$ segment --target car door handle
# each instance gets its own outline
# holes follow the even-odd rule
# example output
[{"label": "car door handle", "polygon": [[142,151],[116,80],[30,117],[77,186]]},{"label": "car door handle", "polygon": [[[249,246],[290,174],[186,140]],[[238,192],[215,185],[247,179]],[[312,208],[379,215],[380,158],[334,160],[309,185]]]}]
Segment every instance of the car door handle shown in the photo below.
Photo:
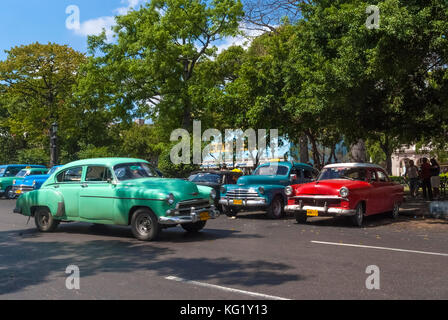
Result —
[{"label": "car door handle", "polygon": [[82,188],[86,188],[89,186],[86,184],[82,184],[81,186]]},{"label": "car door handle", "polygon": [[56,189],[60,187],[59,185],[54,185],[53,187]]}]

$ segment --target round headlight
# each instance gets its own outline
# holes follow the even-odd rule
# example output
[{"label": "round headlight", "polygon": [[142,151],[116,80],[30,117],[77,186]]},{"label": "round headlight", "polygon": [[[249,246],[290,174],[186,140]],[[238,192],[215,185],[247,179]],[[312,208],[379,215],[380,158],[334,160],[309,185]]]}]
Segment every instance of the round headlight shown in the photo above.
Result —
[{"label": "round headlight", "polygon": [[167,196],[166,200],[168,203],[168,204],[172,205],[174,203],[175,199],[173,194],[171,193]]},{"label": "round headlight", "polygon": [[220,189],[220,192],[223,194],[225,194],[227,191],[226,187],[222,186]]},{"label": "round headlight", "polygon": [[33,181],[33,186],[37,185],[36,184],[36,181],[34,179]]},{"label": "round headlight", "polygon": [[341,197],[346,198],[349,194],[349,189],[346,187],[344,187],[340,189],[340,193],[339,191]]},{"label": "round headlight", "polygon": [[213,200],[216,199],[217,193],[216,195],[216,190],[214,189],[212,189],[210,193],[210,196]]},{"label": "round headlight", "polygon": [[264,195],[265,194],[265,190],[264,187],[259,187],[259,189],[258,189],[260,193],[260,194]]},{"label": "round headlight", "polygon": [[292,196],[293,194],[293,188],[291,186],[287,186],[285,189],[285,194],[288,196]]}]

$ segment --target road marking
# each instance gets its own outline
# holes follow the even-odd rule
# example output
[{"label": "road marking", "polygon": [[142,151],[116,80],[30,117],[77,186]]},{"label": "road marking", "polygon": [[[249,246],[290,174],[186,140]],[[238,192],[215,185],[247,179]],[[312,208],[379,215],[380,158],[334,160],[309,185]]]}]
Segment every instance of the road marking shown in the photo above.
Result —
[{"label": "road marking", "polygon": [[226,287],[210,284],[200,282],[184,279],[178,277],[172,276],[168,276],[170,277],[165,277],[165,279],[178,282],[181,282],[194,285],[216,289],[228,292],[237,293],[251,296],[265,299],[276,300],[290,300],[290,299],[274,296],[258,293],[252,292],[236,289]]},{"label": "road marking", "polygon": [[311,241],[312,243],[319,244],[333,245],[340,246],[354,247],[363,248],[373,249],[384,250],[394,251],[411,253],[415,253],[431,255],[446,256],[448,256],[448,254],[444,253],[440,253],[430,252],[411,250],[401,249],[382,247],[371,246],[359,245],[350,244],[338,243],[327,242],[315,241]]}]

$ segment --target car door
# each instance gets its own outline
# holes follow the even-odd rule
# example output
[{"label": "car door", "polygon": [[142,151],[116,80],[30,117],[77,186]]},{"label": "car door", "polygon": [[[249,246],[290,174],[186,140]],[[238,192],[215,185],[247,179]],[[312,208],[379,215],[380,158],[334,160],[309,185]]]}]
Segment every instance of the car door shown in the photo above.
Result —
[{"label": "car door", "polygon": [[380,190],[379,191],[379,195],[382,201],[381,213],[382,212],[392,211],[394,204],[394,185],[390,180],[387,175],[383,170],[379,169],[378,168],[377,173],[379,186]]},{"label": "car door", "polygon": [[66,169],[57,175],[55,183],[49,185],[50,188],[52,188],[63,196],[65,209],[65,215],[70,218],[75,218],[79,217],[79,208],[78,204],[79,200],[79,196],[81,189],[81,182],[83,170],[83,166],[79,166]]},{"label": "car door", "polygon": [[92,221],[98,220],[109,221],[113,221],[115,211],[114,211],[116,199],[116,188],[114,183],[113,185],[113,177],[110,169],[104,166],[97,166],[87,166],[85,177],[81,185],[79,200],[79,207],[80,217]]}]

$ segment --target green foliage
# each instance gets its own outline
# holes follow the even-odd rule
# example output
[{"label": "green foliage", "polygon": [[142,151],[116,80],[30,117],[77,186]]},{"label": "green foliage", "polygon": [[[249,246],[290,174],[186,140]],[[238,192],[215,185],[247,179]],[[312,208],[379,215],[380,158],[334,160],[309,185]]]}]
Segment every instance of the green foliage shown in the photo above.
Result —
[{"label": "green foliage", "polygon": [[24,149],[18,151],[17,156],[17,163],[43,165],[48,166],[50,159],[49,155],[48,150],[42,148],[36,147],[32,148],[28,148]]},{"label": "green foliage", "polygon": [[105,146],[101,147],[97,147],[93,145],[90,144],[86,145],[82,143],[80,145],[80,150],[77,154],[78,159],[82,160],[83,159],[98,158],[115,157],[116,155],[112,152],[110,151],[109,147]]},{"label": "green foliage", "polygon": [[178,165],[173,164],[170,158],[171,147],[174,145],[168,145],[161,154],[159,159],[158,166],[159,170],[163,173],[164,177],[173,178],[187,178],[191,172],[195,171],[200,169],[199,166],[191,164],[189,165],[182,164]]}]

